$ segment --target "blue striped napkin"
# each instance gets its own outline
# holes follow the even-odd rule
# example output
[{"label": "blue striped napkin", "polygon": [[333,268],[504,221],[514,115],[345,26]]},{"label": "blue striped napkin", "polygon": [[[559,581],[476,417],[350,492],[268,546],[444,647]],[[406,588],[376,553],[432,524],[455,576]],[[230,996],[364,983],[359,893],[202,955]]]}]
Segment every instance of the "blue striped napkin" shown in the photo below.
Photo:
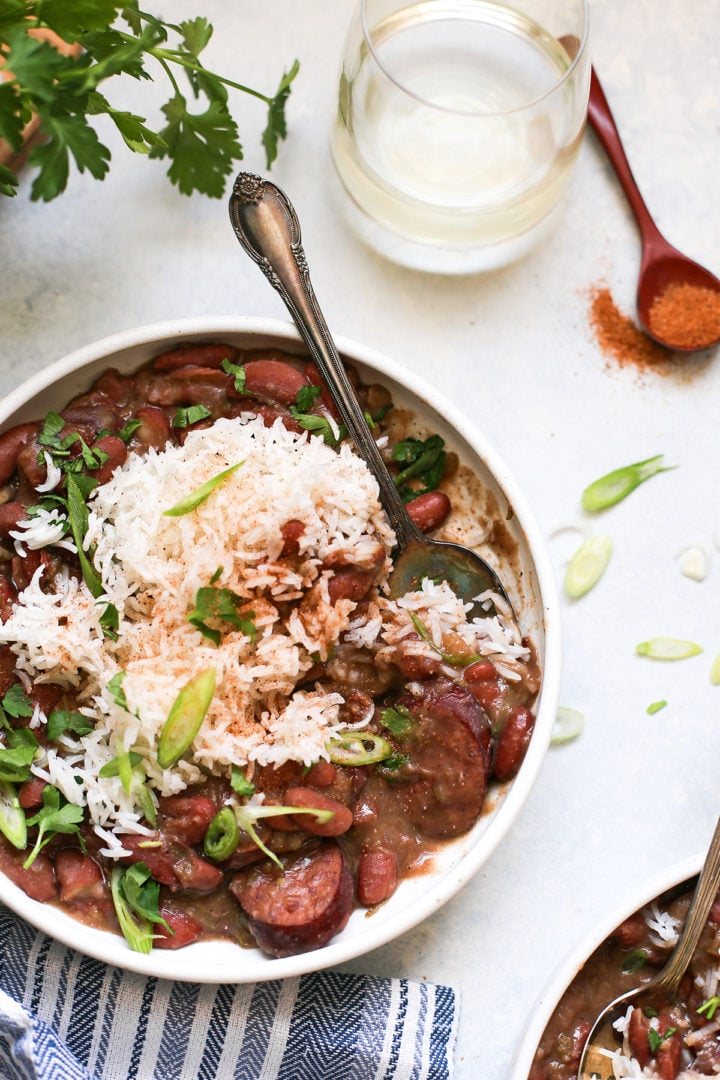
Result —
[{"label": "blue striped napkin", "polygon": [[432,984],[326,972],[253,985],[211,985],[172,982],[122,971],[74,952],[37,931],[0,905],[0,1078],[8,1080],[277,1080],[451,1080],[459,1001],[453,989]]}]

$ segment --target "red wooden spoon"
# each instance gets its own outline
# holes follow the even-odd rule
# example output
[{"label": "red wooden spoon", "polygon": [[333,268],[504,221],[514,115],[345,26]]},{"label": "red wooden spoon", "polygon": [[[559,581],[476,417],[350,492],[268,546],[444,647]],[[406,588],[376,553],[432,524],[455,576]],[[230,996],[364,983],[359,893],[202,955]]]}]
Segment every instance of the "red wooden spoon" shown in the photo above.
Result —
[{"label": "red wooden spoon", "polygon": [[[593,68],[591,77],[588,118],[615,171],[639,226],[642,243],[642,255],[637,294],[637,308],[640,321],[650,336],[660,344],[675,351],[689,352],[713,346],[720,341],[720,280],[710,272],[674,248],[659,231],[646,206],[629,165],[620,136],[599,79]],[[664,305],[672,305],[672,320],[664,319],[660,299],[664,296]],[[684,313],[679,307],[684,301],[689,305]],[[674,324],[675,329],[669,329],[669,323]]]}]

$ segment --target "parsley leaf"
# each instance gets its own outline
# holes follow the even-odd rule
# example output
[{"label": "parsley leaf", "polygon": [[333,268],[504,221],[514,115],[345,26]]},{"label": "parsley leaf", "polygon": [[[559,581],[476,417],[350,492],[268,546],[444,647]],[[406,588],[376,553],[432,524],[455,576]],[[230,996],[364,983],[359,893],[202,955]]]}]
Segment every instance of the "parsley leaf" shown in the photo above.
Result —
[{"label": "parsley leaf", "polygon": [[38,741],[30,729],[22,728],[17,730],[9,730],[5,736],[7,744],[7,748],[0,748],[0,781],[12,783],[22,783],[30,778],[30,765],[38,748]]},{"label": "parsley leaf", "polygon": [[246,374],[244,366],[236,364],[226,358],[221,362],[221,368],[225,373],[234,376],[234,387],[236,392],[240,394],[244,393],[246,382]]},{"label": "parsley leaf", "polygon": [[677,1031],[677,1027],[669,1027],[662,1035],[656,1030],[651,1027],[648,1031],[648,1041],[650,1049],[652,1055],[655,1055],[657,1051],[663,1042],[671,1038]]},{"label": "parsley leaf", "polygon": [[24,869],[29,868],[45,845],[57,834],[78,834],[84,851],[84,843],[78,827],[83,818],[83,808],[63,800],[57,788],[47,785],[43,790],[43,809],[27,821],[28,827],[37,825],[38,829],[37,839],[33,848],[23,865]]},{"label": "parsley leaf", "polygon": [[46,729],[47,738],[52,741],[65,734],[72,734],[80,736],[87,734],[93,730],[93,725],[86,716],[79,712],[65,709],[55,709],[48,717]]},{"label": "parsley leaf", "polygon": [[2,707],[5,713],[13,718],[28,717],[32,716],[34,711],[34,707],[32,702],[20,684],[16,683],[9,688],[2,699]]},{"label": "parsley leaf", "polygon": [[240,631],[254,643],[257,631],[253,621],[254,612],[247,612],[241,616],[240,609],[247,601],[229,589],[218,587],[214,584],[198,589],[195,600],[195,607],[187,617],[189,622],[199,630],[203,636],[219,645],[222,637],[222,630],[208,626],[207,619],[213,619],[225,624],[231,629]]},{"label": "parsley leaf", "polygon": [[[213,27],[203,16],[174,25],[141,9],[138,0],[41,0],[33,5],[20,0],[3,0],[0,9],[0,45],[11,75],[0,87],[0,134],[16,152],[22,147],[22,129],[33,114],[37,115],[44,141],[32,149],[28,161],[38,172],[31,189],[31,199],[50,201],[66,188],[71,166],[102,180],[108,172],[111,154],[93,127],[94,117],[105,116],[114,124],[130,151],[169,160],[168,177],[184,195],[197,191],[220,198],[234,162],[243,159],[243,150],[228,102],[231,89],[258,99],[267,107],[266,127],[261,136],[269,169],[277,155],[279,142],[287,137],[286,104],[300,66],[295,60],[272,96],[207,70],[199,57],[213,34]],[[153,130],[144,117],[111,105],[98,88],[110,79],[152,80],[152,65],[168,77],[173,94],[163,108],[167,124],[162,131]],[[16,195],[19,178],[8,165],[0,165],[0,194]],[[66,55],[51,43],[33,36],[35,29],[48,27],[75,49]],[[176,80],[177,71],[185,72],[193,101],[200,101],[200,109],[191,109]]]},{"label": "parsley leaf", "polygon": [[172,422],[172,426],[176,428],[185,428],[198,422],[212,415],[211,411],[206,405],[199,404],[186,407],[179,407],[174,416]]},{"label": "parsley leaf", "polygon": [[322,391],[321,387],[316,385],[306,385],[299,389],[296,396],[295,405],[300,413],[307,413],[311,410],[316,399],[321,395]]},{"label": "parsley leaf", "polygon": [[395,737],[401,738],[405,735],[412,729],[413,723],[411,715],[408,709],[403,706],[395,706],[382,710],[381,715],[382,726],[388,730]]},{"label": "parsley leaf", "polygon": [[139,862],[123,870],[119,867],[113,868],[111,876],[111,890],[113,902],[121,930],[132,950],[147,954],[151,951],[153,938],[152,925],[159,924],[170,930],[169,924],[159,915],[159,884],[152,879],[150,871],[145,863]]},{"label": "parsley leaf", "polygon": [[231,769],[231,774],[230,783],[233,790],[241,797],[249,797],[253,795],[255,790],[255,785],[246,778],[238,766],[233,765]]}]

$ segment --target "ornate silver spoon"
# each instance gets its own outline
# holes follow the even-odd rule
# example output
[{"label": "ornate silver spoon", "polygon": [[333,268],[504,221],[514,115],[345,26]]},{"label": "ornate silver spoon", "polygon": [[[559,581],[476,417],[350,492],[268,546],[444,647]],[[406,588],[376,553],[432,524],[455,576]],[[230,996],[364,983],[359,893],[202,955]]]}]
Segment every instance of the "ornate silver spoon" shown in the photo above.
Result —
[{"label": "ornate silver spoon", "polygon": [[[511,603],[497,574],[484,559],[462,545],[430,539],[423,534],[410,517],[379,450],[346,373],[312,288],[297,215],[286,195],[273,183],[251,173],[240,173],[236,178],[229,204],[230,218],[238,240],[283,299],[316,363],[360,456],[364,459],[378,482],[381,500],[397,539],[398,550],[390,580],[391,595],[398,596],[418,588],[424,578],[446,580],[460,598],[468,602],[490,589]],[[490,614],[494,608],[477,604],[469,613],[471,617]]]}]

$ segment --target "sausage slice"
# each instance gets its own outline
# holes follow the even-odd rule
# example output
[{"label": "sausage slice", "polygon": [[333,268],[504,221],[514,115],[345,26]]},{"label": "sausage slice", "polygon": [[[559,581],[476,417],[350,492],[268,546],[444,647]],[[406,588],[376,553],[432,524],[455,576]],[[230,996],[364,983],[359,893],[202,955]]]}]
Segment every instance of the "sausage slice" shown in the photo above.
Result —
[{"label": "sausage slice", "polygon": [[490,758],[491,729],[486,713],[467,688],[444,677],[424,682],[418,696],[404,695],[398,704],[408,708],[416,722],[407,746],[408,759],[403,775],[410,781],[405,788],[405,803],[411,820],[420,833],[428,837],[447,838],[462,835],[471,828],[479,816],[487,786]]},{"label": "sausage slice", "polygon": [[272,956],[281,957],[312,950],[323,946],[346,925],[353,906],[353,884],[351,874],[340,849],[334,841],[327,841],[317,848],[299,853],[285,860],[283,875],[268,861],[234,876],[229,886],[247,916],[250,929],[260,949]]}]

